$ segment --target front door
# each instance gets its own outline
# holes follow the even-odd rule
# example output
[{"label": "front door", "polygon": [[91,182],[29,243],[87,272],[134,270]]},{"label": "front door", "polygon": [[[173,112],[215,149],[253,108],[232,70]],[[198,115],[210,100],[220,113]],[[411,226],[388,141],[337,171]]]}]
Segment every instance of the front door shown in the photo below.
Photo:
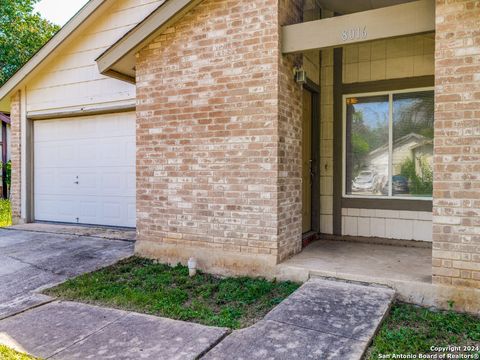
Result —
[{"label": "front door", "polygon": [[303,95],[303,115],[302,138],[302,229],[303,233],[309,232],[312,228],[312,148],[312,93],[304,88]]}]

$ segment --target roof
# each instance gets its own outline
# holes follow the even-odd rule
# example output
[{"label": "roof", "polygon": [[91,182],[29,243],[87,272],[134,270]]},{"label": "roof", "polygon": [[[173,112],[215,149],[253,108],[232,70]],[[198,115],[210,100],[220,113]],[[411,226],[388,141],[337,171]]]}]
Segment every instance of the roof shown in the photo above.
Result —
[{"label": "roof", "polygon": [[[412,144],[411,148],[413,148],[427,144],[432,143],[432,140],[422,135],[412,132],[401,137],[395,140],[393,144],[394,148],[405,145],[410,143]],[[378,156],[376,155],[381,155],[389,149],[389,144],[387,143],[375,149],[368,154],[368,156],[373,157]]]},{"label": "roof", "polygon": [[108,49],[100,56],[96,60],[100,73],[123,80],[135,81],[135,54],[147,45],[162,33],[175,22],[203,0],[167,0],[152,13]]},{"label": "roof", "polygon": [[114,0],[89,0],[75,16],[71,19],[21,68],[0,88],[0,100],[4,98],[17,88],[28,75],[41,64],[55,50],[81,25],[98,9],[103,5],[111,2]]}]

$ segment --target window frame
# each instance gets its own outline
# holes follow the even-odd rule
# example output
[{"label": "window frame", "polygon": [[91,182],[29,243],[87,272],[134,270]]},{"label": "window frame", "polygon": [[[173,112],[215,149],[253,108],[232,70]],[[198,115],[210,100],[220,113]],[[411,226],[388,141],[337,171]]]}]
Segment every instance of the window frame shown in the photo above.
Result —
[{"label": "window frame", "polygon": [[[432,201],[434,196],[396,196],[392,195],[392,191],[391,180],[393,172],[392,170],[393,166],[392,157],[393,159],[393,96],[396,94],[421,92],[424,91],[430,91],[434,93],[434,86],[430,86],[426,87],[418,87],[403,89],[356,93],[346,93],[342,94],[342,179],[342,198],[347,199],[389,200],[422,201]],[[346,164],[346,159],[347,155],[346,150],[347,146],[346,141],[347,138],[346,99],[350,97],[384,96],[388,95],[389,117],[388,121],[389,125],[389,137],[388,141],[389,155],[388,169],[389,189],[389,195],[364,195],[346,194],[346,173],[347,169]]]}]

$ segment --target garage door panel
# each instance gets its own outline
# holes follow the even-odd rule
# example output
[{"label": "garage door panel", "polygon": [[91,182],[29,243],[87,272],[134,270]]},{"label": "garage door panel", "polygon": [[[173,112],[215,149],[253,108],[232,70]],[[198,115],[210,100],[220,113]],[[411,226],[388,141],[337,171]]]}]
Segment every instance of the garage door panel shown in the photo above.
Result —
[{"label": "garage door panel", "polygon": [[42,195],[74,195],[77,190],[74,182],[76,173],[71,169],[40,168],[35,170],[35,194]]},{"label": "garage door panel", "polygon": [[78,211],[78,203],[66,199],[63,196],[41,195],[36,198],[35,207],[35,211],[39,214],[36,218],[36,220],[52,221],[65,222],[76,222],[76,219]]},{"label": "garage door panel", "polygon": [[34,123],[34,166],[35,218],[41,220],[135,227],[135,113],[121,113],[78,118],[38,121]]},{"label": "garage door panel", "polygon": [[134,201],[130,198],[124,198],[120,199],[117,197],[102,197],[102,199],[94,197],[84,197],[79,198],[80,210],[80,219],[82,223],[89,224],[95,224],[102,225],[106,224],[114,226],[135,227],[135,213],[130,211],[132,205],[135,206]]},{"label": "garage door panel", "polygon": [[81,195],[90,196],[95,196],[99,194],[106,196],[135,197],[135,168],[127,167],[103,168],[99,167],[94,169],[84,169],[86,168],[77,169],[79,185],[78,191]]},{"label": "garage door panel", "polygon": [[[127,155],[132,153],[132,144],[135,144],[135,137],[117,137],[109,139],[104,139],[102,142],[102,146],[100,155],[99,159],[99,163],[109,167],[122,166],[135,166],[135,159]],[[133,153],[135,150],[135,146],[133,146]]]}]

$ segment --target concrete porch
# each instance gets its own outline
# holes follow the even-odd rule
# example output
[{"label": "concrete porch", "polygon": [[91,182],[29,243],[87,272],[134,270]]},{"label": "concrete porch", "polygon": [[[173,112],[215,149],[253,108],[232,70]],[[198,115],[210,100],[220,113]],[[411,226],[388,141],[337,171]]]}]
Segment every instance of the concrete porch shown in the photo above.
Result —
[{"label": "concrete porch", "polygon": [[389,284],[393,281],[404,281],[424,283],[431,283],[431,267],[432,251],[429,244],[414,246],[405,246],[401,243],[392,242],[392,246],[382,243],[371,243],[356,241],[346,241],[322,239],[314,242],[305,247],[302,252],[279,265],[280,269],[290,272],[312,276],[337,277],[349,280],[385,284]]},{"label": "concrete porch", "polygon": [[395,290],[398,300],[423,306],[449,309],[452,304],[454,309],[475,313],[480,309],[480,289],[476,289],[441,285],[432,283],[432,250],[429,242],[399,241],[378,241],[374,238],[362,240],[343,241],[338,239],[334,240],[324,238],[313,242],[304,248],[302,252],[278,265],[276,275],[278,279],[287,279],[297,281],[305,281],[310,278],[331,278],[354,282],[385,285]]}]

